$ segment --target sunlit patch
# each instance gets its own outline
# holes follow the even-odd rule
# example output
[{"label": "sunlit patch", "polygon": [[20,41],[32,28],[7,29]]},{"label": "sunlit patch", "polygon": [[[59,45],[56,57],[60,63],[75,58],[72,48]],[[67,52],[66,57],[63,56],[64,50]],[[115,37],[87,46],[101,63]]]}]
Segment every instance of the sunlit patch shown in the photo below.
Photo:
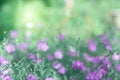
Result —
[{"label": "sunlit patch", "polygon": [[26,24],[27,29],[28,28],[32,28],[33,27],[33,23],[29,22],[27,23]]}]

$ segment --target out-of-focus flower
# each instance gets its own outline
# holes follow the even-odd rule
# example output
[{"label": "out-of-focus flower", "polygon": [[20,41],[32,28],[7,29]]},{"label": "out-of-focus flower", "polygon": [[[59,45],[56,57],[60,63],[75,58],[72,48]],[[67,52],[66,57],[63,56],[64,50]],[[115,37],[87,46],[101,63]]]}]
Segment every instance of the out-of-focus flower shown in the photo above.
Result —
[{"label": "out-of-focus flower", "polygon": [[44,80],[55,80],[51,77],[47,78]]},{"label": "out-of-focus flower", "polygon": [[107,36],[104,34],[102,34],[98,36],[100,40],[100,42],[105,42],[103,41],[107,40]]},{"label": "out-of-focus flower", "polygon": [[0,65],[8,65],[9,63],[9,62],[5,57],[1,56],[0,57]]},{"label": "out-of-focus flower", "polygon": [[112,47],[109,41],[106,41],[104,44],[106,49],[108,50],[112,50]]},{"label": "out-of-focus flower", "polygon": [[80,54],[76,52],[68,52],[68,56],[73,57],[78,56]]},{"label": "out-of-focus flower", "polygon": [[92,52],[96,52],[97,48],[96,44],[94,39],[91,39],[88,45],[88,49]]},{"label": "out-of-focus flower", "polygon": [[66,72],[66,68],[63,66],[59,68],[58,71],[59,74],[65,74]]},{"label": "out-of-focus flower", "polygon": [[46,42],[47,41],[41,41],[37,43],[37,49],[42,51],[46,52],[49,48]]},{"label": "out-of-focus flower", "polygon": [[51,54],[49,54],[45,57],[50,61],[54,60],[54,56]]},{"label": "out-of-focus flower", "polygon": [[79,60],[74,61],[72,63],[72,67],[73,69],[84,70],[85,68],[84,63]]},{"label": "out-of-focus flower", "polygon": [[25,51],[29,46],[27,43],[23,43],[18,45],[18,49],[23,52],[25,52]]},{"label": "out-of-focus flower", "polygon": [[66,38],[64,34],[59,34],[57,38],[59,39],[57,40],[64,40]]},{"label": "out-of-focus flower", "polygon": [[37,57],[33,54],[28,54],[27,58],[28,56],[28,60],[29,59],[36,63],[37,64],[41,63],[42,62],[42,58],[38,57]]},{"label": "out-of-focus flower", "polygon": [[100,79],[91,72],[89,72],[86,77],[86,80],[98,80]]},{"label": "out-of-focus flower", "polygon": [[99,36],[100,42],[106,46],[104,47],[108,50],[112,50],[112,47],[106,35],[104,34],[103,34]]},{"label": "out-of-focus flower", "polygon": [[27,80],[38,80],[37,76],[36,76],[31,73],[27,76]]},{"label": "out-of-focus flower", "polygon": [[37,64],[41,63],[42,61],[43,60],[39,57],[40,58],[36,58],[36,59],[32,61],[35,62]]},{"label": "out-of-focus flower", "polygon": [[115,67],[116,71],[120,72],[120,64],[116,64]]},{"label": "out-of-focus flower", "polygon": [[103,55],[99,55],[98,58],[100,61],[104,59],[104,56]]},{"label": "out-of-focus flower", "polygon": [[55,51],[54,56],[54,57],[58,59],[62,59],[63,57],[63,53],[60,51]]},{"label": "out-of-focus flower", "polygon": [[55,69],[59,69],[62,65],[60,62],[56,61],[54,62],[53,63],[53,68]]},{"label": "out-of-focus flower", "polygon": [[93,60],[92,56],[91,58],[87,53],[84,53],[83,55],[86,61],[88,62],[92,62]]},{"label": "out-of-focus flower", "polygon": [[119,55],[116,53],[115,52],[112,56],[112,59],[116,61],[120,60],[120,55]]},{"label": "out-of-focus flower", "polygon": [[37,57],[33,54],[28,54],[27,58],[28,56],[28,59],[35,60],[36,58]]},{"label": "out-of-focus flower", "polygon": [[72,46],[68,46],[69,49],[68,56],[73,57],[79,56],[79,53],[77,52],[76,51]]},{"label": "out-of-focus flower", "polygon": [[102,79],[103,76],[107,74],[108,69],[107,65],[103,64],[101,65],[103,66],[99,67],[92,72],[88,72],[88,75],[86,76],[86,80],[98,80]]},{"label": "out-of-focus flower", "polygon": [[2,71],[2,74],[5,75],[9,74],[9,70],[7,69],[6,69]]},{"label": "out-of-focus flower", "polygon": [[15,39],[16,38],[18,37],[18,32],[16,31],[11,31],[10,33],[10,37]]},{"label": "out-of-focus flower", "polygon": [[83,54],[83,55],[86,61],[89,62],[96,64],[103,60],[104,58],[104,56],[90,56],[86,53]]},{"label": "out-of-focus flower", "polygon": [[8,75],[7,76],[5,75],[3,79],[4,80],[12,80],[12,77]]},{"label": "out-of-focus flower", "polygon": [[6,48],[4,49],[8,52],[6,53],[11,53],[15,52],[15,46],[12,44],[7,44]]}]

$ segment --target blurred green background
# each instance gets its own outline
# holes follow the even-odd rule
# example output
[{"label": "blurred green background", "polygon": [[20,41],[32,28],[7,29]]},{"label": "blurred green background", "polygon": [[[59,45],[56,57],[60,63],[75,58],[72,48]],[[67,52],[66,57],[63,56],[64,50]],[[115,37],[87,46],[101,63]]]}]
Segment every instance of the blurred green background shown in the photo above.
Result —
[{"label": "blurred green background", "polygon": [[21,36],[29,36],[35,39],[39,39],[41,37],[55,37],[57,34],[62,33],[68,36],[77,37],[79,36],[84,39],[89,37],[92,35],[98,35],[103,33],[109,28],[115,27],[114,26],[111,19],[111,13],[113,10],[114,9],[119,9],[120,7],[119,2],[120,4],[120,1],[118,0],[74,0],[0,0],[0,41],[3,40],[4,37],[7,37],[10,30],[17,30],[20,32]]}]

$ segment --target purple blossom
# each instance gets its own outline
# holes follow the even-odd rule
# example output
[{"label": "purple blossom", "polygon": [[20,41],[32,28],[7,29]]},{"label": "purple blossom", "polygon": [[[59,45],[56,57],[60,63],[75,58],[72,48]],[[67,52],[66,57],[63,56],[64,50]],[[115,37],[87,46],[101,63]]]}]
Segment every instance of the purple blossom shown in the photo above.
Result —
[{"label": "purple blossom", "polygon": [[93,60],[92,56],[91,58],[87,53],[84,53],[83,55],[86,61],[88,62],[92,62]]},{"label": "purple blossom", "polygon": [[97,48],[96,44],[94,39],[91,39],[88,45],[88,49],[92,52],[96,52]]},{"label": "purple blossom", "polygon": [[59,68],[58,71],[59,74],[65,74],[66,72],[66,68],[63,66]]},{"label": "purple blossom", "polygon": [[88,75],[86,77],[87,80],[98,80],[102,78],[107,72],[107,71],[101,68],[96,69],[94,72],[88,72]]},{"label": "purple blossom", "polygon": [[63,57],[63,53],[61,51],[57,51],[54,53],[54,57],[58,59],[62,59]]},{"label": "purple blossom", "polygon": [[104,34],[98,36],[101,42],[105,42],[103,41],[107,40],[107,36]]},{"label": "purple blossom", "polygon": [[4,75],[8,75],[9,73],[9,71],[10,70],[6,69],[2,71],[3,76]]},{"label": "purple blossom", "polygon": [[112,59],[116,61],[120,60],[120,55],[119,55],[116,53],[115,52],[112,56]]},{"label": "purple blossom", "polygon": [[41,63],[42,61],[43,60],[39,57],[40,58],[36,58],[36,59],[32,61],[35,62],[37,64]]},{"label": "purple blossom", "polygon": [[41,41],[37,43],[37,49],[42,51],[46,52],[49,48],[46,42],[47,41]]},{"label": "purple blossom", "polygon": [[58,40],[64,40],[66,38],[64,34],[59,34],[58,36]]},{"label": "purple blossom", "polygon": [[9,62],[5,57],[1,56],[0,57],[0,65],[8,65],[9,63]]},{"label": "purple blossom", "polygon": [[27,76],[27,80],[38,80],[37,76],[36,76],[31,73]]},{"label": "purple blossom", "polygon": [[47,78],[44,80],[55,80],[51,77]]},{"label": "purple blossom", "polygon": [[27,43],[23,43],[18,45],[18,49],[23,52],[25,52],[25,51],[29,46]]},{"label": "purple blossom", "polygon": [[86,80],[98,80],[100,79],[91,72],[89,72],[86,77]]},{"label": "purple blossom", "polygon": [[115,67],[116,71],[120,72],[120,64],[116,64]]},{"label": "purple blossom", "polygon": [[109,69],[111,66],[112,64],[113,63],[109,61],[109,58],[107,58],[102,62],[104,63],[102,63],[104,67],[106,66],[108,67],[105,67]]},{"label": "purple blossom", "polygon": [[16,31],[11,31],[10,33],[10,37],[14,39],[18,37],[18,32]]},{"label": "purple blossom", "polygon": [[28,59],[35,60],[36,58],[37,57],[33,54],[28,54]]},{"label": "purple blossom", "polygon": [[49,54],[45,57],[50,61],[54,60],[54,56],[51,54]]},{"label": "purple blossom", "polygon": [[12,44],[7,44],[6,49],[4,49],[8,52],[6,53],[11,53],[15,52],[15,46]]},{"label": "purple blossom", "polygon": [[91,62],[95,64],[96,64],[103,60],[104,58],[104,56],[100,55],[102,56],[90,56],[86,53],[83,54],[83,55],[85,59],[87,62]]},{"label": "purple blossom", "polygon": [[53,68],[55,69],[59,69],[62,65],[60,62],[56,61],[54,62],[53,63]]},{"label": "purple blossom", "polygon": [[12,80],[11,76],[7,75],[8,76],[4,76],[3,80]]},{"label": "purple blossom", "polygon": [[79,56],[79,53],[78,52],[74,52],[70,51],[69,53],[68,51],[68,56],[73,57]]},{"label": "purple blossom", "polygon": [[108,40],[105,44],[105,48],[108,50],[112,50],[112,47],[109,41]]},{"label": "purple blossom", "polygon": [[88,75],[86,77],[87,80],[98,80],[102,78],[103,76],[107,74],[109,67],[110,69],[111,63],[108,58],[102,63],[102,65],[92,72],[88,72]]},{"label": "purple blossom", "polygon": [[41,63],[42,61],[43,60],[39,57],[37,57],[33,54],[28,54],[27,58],[28,56],[28,60],[29,59],[36,63],[37,64]]},{"label": "purple blossom", "polygon": [[112,47],[106,35],[102,34],[104,35],[100,35],[99,38],[101,43],[104,44],[106,49],[108,50],[112,50]]},{"label": "purple blossom", "polygon": [[72,62],[72,67],[73,69],[84,70],[85,68],[84,63],[79,60],[75,61]]},{"label": "purple blossom", "polygon": [[69,49],[68,56],[73,57],[79,56],[79,53],[77,52],[76,51],[72,46],[69,46]]}]

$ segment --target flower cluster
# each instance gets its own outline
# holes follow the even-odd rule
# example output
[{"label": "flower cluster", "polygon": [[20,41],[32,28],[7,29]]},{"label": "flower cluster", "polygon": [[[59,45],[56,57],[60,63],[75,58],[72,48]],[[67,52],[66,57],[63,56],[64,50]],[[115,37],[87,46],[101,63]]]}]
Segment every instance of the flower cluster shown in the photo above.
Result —
[{"label": "flower cluster", "polygon": [[[108,74],[112,67],[110,66],[114,66],[115,70],[119,73],[120,73],[120,66],[119,62],[120,60],[120,56],[117,52],[109,53],[110,52],[112,51],[112,46],[109,40],[105,34],[103,34],[99,36],[98,37],[99,40],[97,42],[94,38],[90,39],[88,43],[86,41],[83,47],[83,45],[77,46],[80,47],[76,49],[76,46],[68,44],[65,42],[64,41],[66,38],[67,37],[63,34],[59,34],[57,37],[58,41],[57,39],[56,46],[54,47],[49,45],[49,42],[47,42],[47,39],[42,39],[35,44],[37,45],[31,48],[32,43],[26,42],[20,43],[16,43],[16,40],[19,36],[17,31],[11,31],[10,34],[10,40],[6,45],[4,49],[5,49],[5,54],[6,56],[1,55],[0,58],[0,66],[7,66],[0,74],[0,79],[5,80],[18,80],[11,76],[12,74],[17,75],[17,73],[21,74],[22,76],[21,80],[22,79],[29,80],[40,80],[38,79],[45,80],[60,80],[64,78],[67,78],[64,80],[81,80],[79,79],[86,80],[113,80],[113,79],[107,76],[106,78],[107,73]],[[102,47],[104,52],[100,51],[99,48],[100,44]],[[104,53],[106,54],[98,55],[94,55],[97,53]],[[19,73],[19,72],[23,70],[24,70],[23,74]],[[116,63],[115,66],[112,62],[113,61]],[[11,72],[10,72],[8,68],[10,68]],[[107,54],[108,53],[108,56],[104,56]],[[19,69],[20,67],[20,71]]]}]

